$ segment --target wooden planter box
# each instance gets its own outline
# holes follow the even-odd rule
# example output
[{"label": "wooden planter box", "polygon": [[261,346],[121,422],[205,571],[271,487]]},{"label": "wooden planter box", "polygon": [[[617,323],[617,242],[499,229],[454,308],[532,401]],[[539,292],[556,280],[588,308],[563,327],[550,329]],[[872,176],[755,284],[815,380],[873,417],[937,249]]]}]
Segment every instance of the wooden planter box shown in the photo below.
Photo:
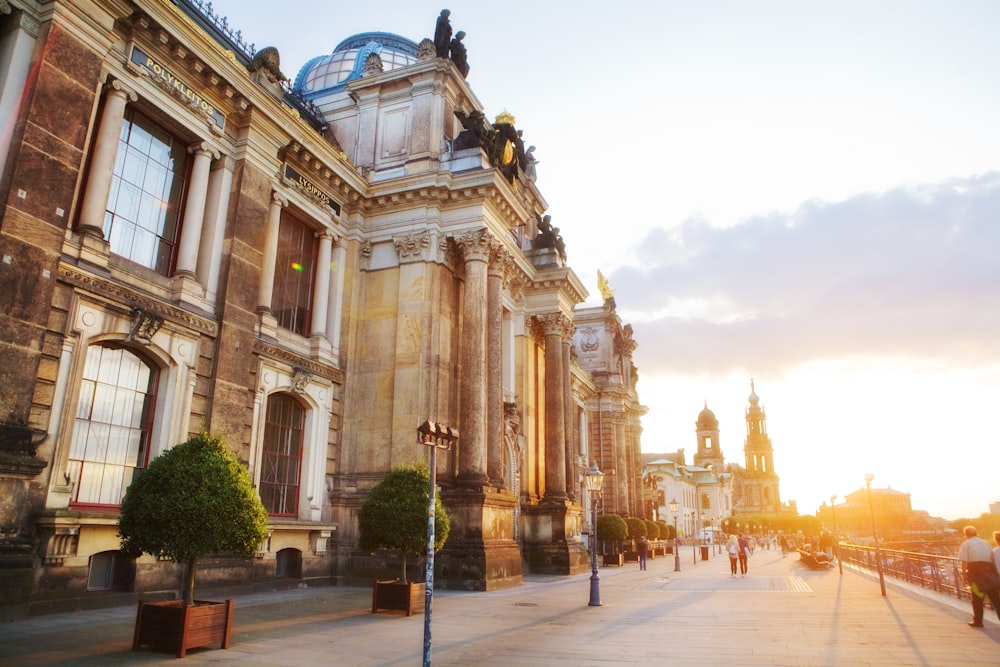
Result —
[{"label": "wooden planter box", "polygon": [[624,565],[624,555],[620,553],[614,554],[609,554],[607,553],[602,555],[602,563],[604,567],[612,566],[616,566],[620,567]]},{"label": "wooden planter box", "polygon": [[224,602],[196,601],[194,605],[188,606],[181,600],[154,602],[139,602],[133,641],[132,650],[136,651],[146,644],[156,649],[174,651],[179,659],[185,656],[188,649],[204,646],[218,642],[223,649],[229,648],[232,618],[234,606],[233,599]]},{"label": "wooden planter box", "polygon": [[404,611],[408,617],[415,613],[419,613],[425,611],[425,602],[426,584],[413,582],[401,583],[399,579],[380,581],[376,580],[373,585],[372,608],[373,614],[380,610]]},{"label": "wooden planter box", "polygon": [[627,551],[624,555],[624,562],[638,562],[639,558],[638,552],[631,551]]}]

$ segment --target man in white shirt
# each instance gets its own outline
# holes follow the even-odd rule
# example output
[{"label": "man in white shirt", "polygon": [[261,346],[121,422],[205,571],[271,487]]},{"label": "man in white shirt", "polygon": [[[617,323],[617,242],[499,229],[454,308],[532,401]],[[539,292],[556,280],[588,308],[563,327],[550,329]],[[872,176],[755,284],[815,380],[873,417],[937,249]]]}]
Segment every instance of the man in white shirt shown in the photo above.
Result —
[{"label": "man in white shirt", "polygon": [[983,627],[984,597],[988,596],[1000,619],[1000,592],[997,587],[997,571],[993,563],[992,550],[988,542],[978,537],[976,528],[970,525],[963,528],[966,539],[959,548],[958,557],[962,564],[962,570],[966,580],[970,586],[974,619],[968,623],[972,627]]}]

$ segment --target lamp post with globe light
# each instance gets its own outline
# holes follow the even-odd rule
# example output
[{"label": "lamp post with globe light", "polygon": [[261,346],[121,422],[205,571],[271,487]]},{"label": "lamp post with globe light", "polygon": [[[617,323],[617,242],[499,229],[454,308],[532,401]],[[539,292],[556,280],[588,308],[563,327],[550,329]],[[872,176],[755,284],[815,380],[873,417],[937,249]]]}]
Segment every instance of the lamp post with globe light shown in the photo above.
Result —
[{"label": "lamp post with globe light", "polygon": [[590,595],[589,606],[602,606],[600,596],[597,553],[597,510],[598,498],[602,487],[604,475],[594,462],[585,476],[585,484],[591,500],[591,555],[592,575],[590,579]]},{"label": "lamp post with globe light", "polygon": [[675,558],[674,571],[680,571],[681,569],[680,565],[677,528],[678,524],[678,513],[679,505],[675,498],[669,502],[670,511],[673,513],[674,527],[674,547],[673,549]]},{"label": "lamp post with globe light", "polygon": [[871,484],[874,478],[874,473],[866,473],[864,477],[866,482],[869,505],[873,528],[873,538],[875,543],[876,567],[879,576],[881,595],[886,597],[886,590],[883,571],[876,523],[871,491]]}]

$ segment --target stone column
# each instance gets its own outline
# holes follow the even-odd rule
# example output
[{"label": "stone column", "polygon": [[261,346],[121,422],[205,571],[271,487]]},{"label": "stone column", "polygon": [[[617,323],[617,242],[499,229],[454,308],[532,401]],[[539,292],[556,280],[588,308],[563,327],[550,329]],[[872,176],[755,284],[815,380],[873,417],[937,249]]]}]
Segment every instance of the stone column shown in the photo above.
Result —
[{"label": "stone column", "polygon": [[78,229],[82,232],[103,238],[103,229],[115,161],[117,152],[127,103],[137,101],[136,93],[122,84],[119,80],[113,80],[106,84],[104,106],[91,155],[91,164],[87,183],[83,195]]},{"label": "stone column", "polygon": [[488,359],[487,382],[487,469],[492,485],[499,489],[507,487],[504,477],[503,453],[504,435],[503,375],[503,350],[502,345],[503,323],[503,310],[502,297],[505,279],[513,261],[500,243],[495,243],[492,249],[487,281],[487,355]]},{"label": "stone column", "polygon": [[627,455],[627,449],[625,435],[625,418],[623,412],[616,412],[613,418],[615,458],[616,464],[616,481],[618,485],[617,494],[619,499],[616,505],[616,509],[619,513],[623,512],[633,516],[630,498],[630,483],[628,472],[630,468]]},{"label": "stone column", "polygon": [[214,162],[209,180],[209,191],[206,206],[207,219],[204,227],[198,262],[198,280],[205,288],[206,298],[209,303],[216,303],[222,256],[221,250],[224,240],[225,228],[230,200],[230,192],[235,164],[232,157],[223,155],[221,159]]},{"label": "stone column", "polygon": [[198,253],[204,222],[210,171],[212,160],[219,158],[219,154],[207,142],[199,142],[189,147],[188,152],[194,155],[189,181],[188,179],[186,201],[182,222],[181,233],[178,246],[175,276],[195,277],[197,271]]},{"label": "stone column", "polygon": [[571,348],[572,340],[570,336],[562,338],[563,378],[564,424],[566,451],[565,457],[566,469],[566,487],[567,497],[571,500],[575,500],[577,493],[577,452],[573,437],[574,423],[573,416],[575,411],[572,393],[571,378]]},{"label": "stone column", "polygon": [[315,337],[326,337],[327,311],[329,299],[332,247],[333,235],[328,229],[316,234],[319,244],[315,271],[311,323],[311,335]]},{"label": "stone column", "polygon": [[567,371],[563,364],[563,338],[571,324],[568,318],[561,312],[544,315],[539,320],[543,327],[545,338],[545,375],[544,380],[545,402],[544,410],[545,422],[545,502],[561,503],[566,500],[566,442],[564,376]]},{"label": "stone column", "polygon": [[345,278],[346,246],[346,240],[342,238],[334,242],[332,251],[333,273],[333,279],[329,293],[326,330],[328,339],[333,349],[334,354],[339,354],[339,348],[341,332],[343,294]]},{"label": "stone column", "polygon": [[468,232],[455,240],[462,252],[464,260],[464,295],[461,343],[461,401],[459,430],[461,434],[458,456],[459,472],[456,482],[462,486],[481,487],[489,484],[486,468],[487,416],[487,319],[486,315],[487,293],[487,266],[491,241],[489,233],[484,231]]},{"label": "stone column", "polygon": [[287,206],[287,199],[277,192],[273,192],[267,219],[260,280],[258,288],[258,295],[257,312],[262,313],[270,313],[273,292],[273,288],[276,266],[276,259],[281,212],[282,207]]}]

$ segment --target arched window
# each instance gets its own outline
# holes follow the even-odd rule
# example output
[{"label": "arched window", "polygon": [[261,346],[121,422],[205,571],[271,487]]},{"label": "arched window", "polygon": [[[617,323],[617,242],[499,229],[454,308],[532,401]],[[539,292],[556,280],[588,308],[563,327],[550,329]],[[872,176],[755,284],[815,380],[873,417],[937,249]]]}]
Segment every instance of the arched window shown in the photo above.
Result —
[{"label": "arched window", "polygon": [[93,345],[88,347],[69,456],[69,471],[74,487],[71,503],[77,505],[118,506],[137,470],[145,467],[147,463],[158,373],[157,369],[128,349]]},{"label": "arched window", "polygon": [[306,410],[289,394],[275,394],[269,398],[267,404],[261,467],[260,492],[261,499],[269,514],[280,516],[297,516],[305,418]]}]

